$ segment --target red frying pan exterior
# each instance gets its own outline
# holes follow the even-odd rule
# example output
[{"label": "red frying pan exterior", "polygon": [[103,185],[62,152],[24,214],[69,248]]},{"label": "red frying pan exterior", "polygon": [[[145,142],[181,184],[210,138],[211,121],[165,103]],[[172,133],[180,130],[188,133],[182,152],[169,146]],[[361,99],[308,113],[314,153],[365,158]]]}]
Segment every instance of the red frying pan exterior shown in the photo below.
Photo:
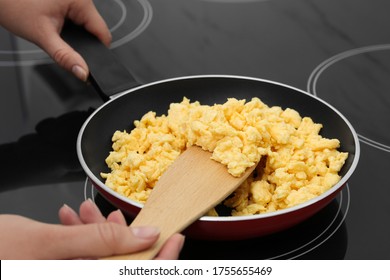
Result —
[{"label": "red frying pan exterior", "polygon": [[274,233],[286,229],[303,221],[315,214],[333,200],[353,173],[357,165],[360,152],[358,137],[352,126],[344,116],[330,105],[318,98],[298,89],[275,82],[255,78],[235,76],[217,75],[207,75],[176,78],[152,83],[134,88],[124,92],[104,104],[93,113],[85,123],[80,132],[77,144],[78,155],[84,170],[99,192],[111,203],[128,214],[134,216],[140,209],[140,204],[122,196],[107,187],[100,176],[100,172],[108,172],[105,160],[111,150],[111,137],[116,130],[125,130],[130,131],[133,127],[133,121],[140,119],[147,111],[154,111],[158,114],[166,114],[170,104],[174,102],[180,102],[184,96],[193,101],[198,101],[204,104],[224,103],[230,97],[249,100],[253,97],[257,97],[270,106],[278,106],[295,109],[303,116],[310,116],[316,123],[323,123],[322,136],[329,138],[336,138],[340,140],[341,144],[340,150],[348,152],[349,156],[340,174],[343,178],[335,186],[320,196],[300,205],[271,213],[240,217],[203,217],[186,229],[185,233],[195,238],[214,240],[233,240],[257,237]]}]

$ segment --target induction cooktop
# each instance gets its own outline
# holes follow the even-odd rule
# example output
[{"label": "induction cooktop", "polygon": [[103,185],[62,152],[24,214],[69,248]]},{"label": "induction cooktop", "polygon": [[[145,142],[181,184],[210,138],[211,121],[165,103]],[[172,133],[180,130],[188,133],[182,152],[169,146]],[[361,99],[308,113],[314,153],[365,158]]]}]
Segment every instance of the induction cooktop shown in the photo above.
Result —
[{"label": "induction cooktop", "polygon": [[[187,238],[180,259],[390,259],[390,253],[390,194],[388,170],[390,165],[390,78],[390,33],[389,0],[343,0],[337,1],[315,0],[193,0],[189,1],[171,0],[94,0],[95,4],[107,22],[113,35],[112,50],[141,84],[181,76],[211,74],[223,74],[255,77],[275,81],[302,89],[326,101],[342,113],[351,123],[357,132],[361,146],[360,160],[357,168],[345,187],[330,204],[314,216],[293,228],[268,236],[236,241],[206,241]],[[58,223],[57,211],[65,203],[77,209],[82,200],[92,198],[105,214],[115,209],[90,183],[79,163],[76,152],[76,139],[83,122],[103,102],[91,87],[77,80],[54,64],[48,56],[37,47],[0,28],[0,156],[0,212],[19,214],[45,222]]]}]

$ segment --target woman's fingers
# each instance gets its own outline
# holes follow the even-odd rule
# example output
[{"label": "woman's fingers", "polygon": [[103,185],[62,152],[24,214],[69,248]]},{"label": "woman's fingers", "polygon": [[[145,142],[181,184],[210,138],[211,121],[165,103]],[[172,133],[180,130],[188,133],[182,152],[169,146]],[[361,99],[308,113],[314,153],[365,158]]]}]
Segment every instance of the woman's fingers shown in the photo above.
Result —
[{"label": "woman's fingers", "polygon": [[175,234],[169,239],[168,239],[158,254],[155,259],[158,260],[175,260],[179,258],[180,252],[181,251],[184,244],[185,238],[183,235],[179,234]]},{"label": "woman's fingers", "polygon": [[67,226],[59,226],[53,231],[52,235],[57,242],[51,242],[45,250],[52,251],[49,247],[53,246],[57,254],[56,258],[63,259],[70,258],[99,258],[117,255],[129,254],[147,249],[155,243],[159,236],[159,230],[154,227],[131,228],[114,223],[106,222],[108,223],[100,223],[83,225]]}]

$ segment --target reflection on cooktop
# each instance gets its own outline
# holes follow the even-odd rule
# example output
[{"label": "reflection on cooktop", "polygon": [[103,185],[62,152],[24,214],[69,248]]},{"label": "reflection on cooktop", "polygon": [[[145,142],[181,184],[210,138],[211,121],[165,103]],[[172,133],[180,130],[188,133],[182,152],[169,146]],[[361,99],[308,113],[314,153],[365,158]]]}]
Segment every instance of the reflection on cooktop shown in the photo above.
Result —
[{"label": "reflection on cooktop", "polygon": [[194,240],[187,238],[186,243],[181,255],[181,259],[206,259],[210,260],[215,259],[343,259],[346,252],[348,242],[346,228],[344,222],[344,213],[340,210],[340,206],[336,199],[333,202],[317,214],[308,220],[288,230],[268,236],[259,238],[236,241],[223,241],[219,242]]},{"label": "reflection on cooktop", "polygon": [[41,121],[36,127],[36,132],[21,137],[18,141],[4,144],[0,144],[0,153],[2,158],[1,171],[2,169],[0,191],[3,191],[25,186],[32,186],[42,184],[65,182],[79,180],[86,176],[80,165],[77,156],[75,148],[75,144],[80,128],[93,109],[88,111],[77,111],[68,113],[56,118],[51,118]]},{"label": "reflection on cooktop", "polygon": [[[243,240],[231,241],[217,241],[197,240],[187,236],[185,246],[181,254],[181,259],[293,259],[343,259],[347,248],[347,235],[345,223],[345,219],[348,212],[350,202],[349,187],[348,183],[335,200],[319,212],[309,219],[292,228],[278,233],[263,237]],[[117,209],[110,203],[94,188],[89,179],[86,179],[84,190],[85,199],[92,199],[99,207],[105,215]],[[132,222],[133,217],[127,217],[128,224]]]}]

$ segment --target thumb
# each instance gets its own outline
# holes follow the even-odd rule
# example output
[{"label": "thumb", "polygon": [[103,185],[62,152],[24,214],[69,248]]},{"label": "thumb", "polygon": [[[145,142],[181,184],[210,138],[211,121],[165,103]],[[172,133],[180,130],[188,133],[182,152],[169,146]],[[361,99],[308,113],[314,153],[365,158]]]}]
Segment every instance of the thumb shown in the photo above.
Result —
[{"label": "thumb", "polygon": [[58,232],[59,236],[58,240],[63,240],[62,244],[54,244],[58,253],[63,251],[63,255],[58,257],[63,259],[76,258],[95,258],[134,253],[148,248],[155,243],[159,236],[159,230],[154,227],[140,227],[134,228],[114,223],[107,222],[101,223],[83,225],[69,226],[60,226]]},{"label": "thumb", "polygon": [[59,36],[61,35],[54,33],[56,34],[50,34],[46,40],[40,44],[41,48],[48,53],[51,58],[60,66],[68,71],[72,73],[78,78],[83,81],[87,81],[89,70],[87,64],[80,54],[78,53]]}]

